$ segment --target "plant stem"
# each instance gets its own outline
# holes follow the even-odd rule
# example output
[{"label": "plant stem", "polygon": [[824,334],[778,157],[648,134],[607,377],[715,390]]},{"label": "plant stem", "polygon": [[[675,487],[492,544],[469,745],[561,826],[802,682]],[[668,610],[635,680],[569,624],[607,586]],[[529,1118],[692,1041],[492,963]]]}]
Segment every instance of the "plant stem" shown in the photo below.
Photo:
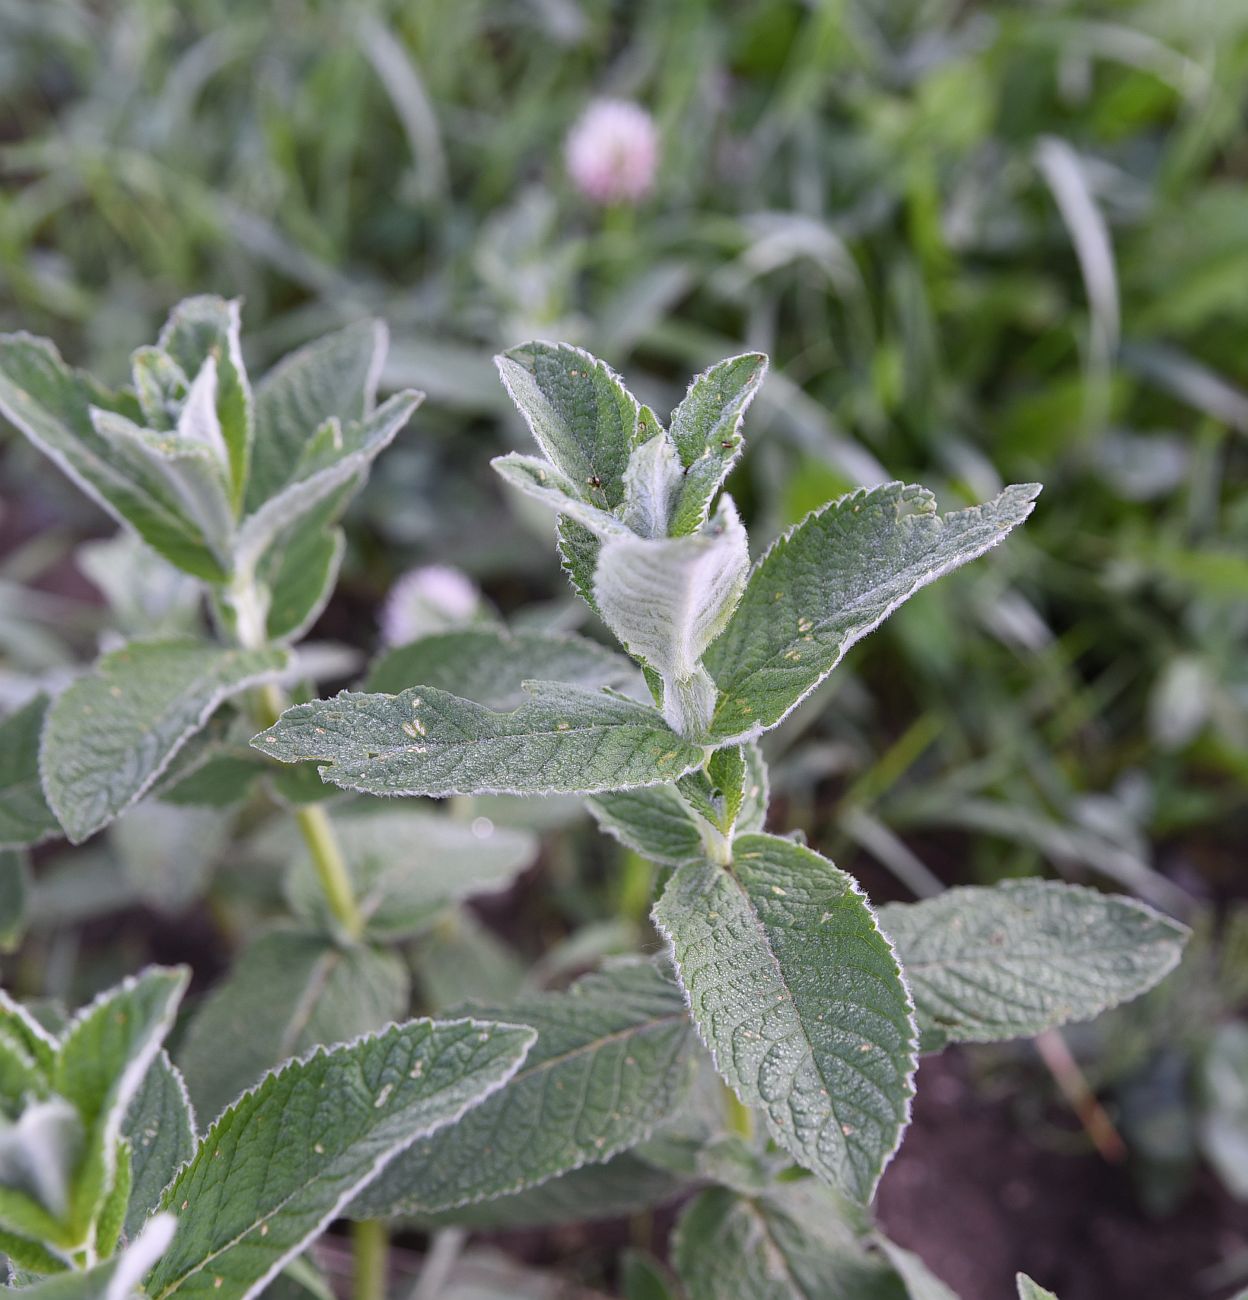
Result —
[{"label": "plant stem", "polygon": [[722,1085],[726,1103],[727,1120],[730,1131],[749,1141],[754,1137],[754,1112],[738,1098],[734,1090],[726,1084]]},{"label": "plant stem", "polygon": [[354,1266],[353,1300],[385,1300],[387,1292],[388,1254],[388,1237],[385,1225],[381,1220],[355,1222],[352,1227]]}]

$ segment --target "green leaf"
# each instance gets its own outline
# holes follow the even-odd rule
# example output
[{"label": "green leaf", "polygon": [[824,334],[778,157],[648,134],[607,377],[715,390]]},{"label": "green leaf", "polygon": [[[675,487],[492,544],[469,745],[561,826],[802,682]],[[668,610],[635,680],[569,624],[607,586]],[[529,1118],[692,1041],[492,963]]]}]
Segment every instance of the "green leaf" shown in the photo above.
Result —
[{"label": "green leaf", "polygon": [[273,1066],[320,1044],[348,1041],[363,1033],[376,1031],[407,1014],[410,993],[408,971],[397,957],[368,946],[340,947],[322,933],[291,929],[273,931],[255,940],[237,959],[226,978],[202,1001],[191,1022],[178,1057],[194,1106],[201,1116],[215,1116]]},{"label": "green leaf", "polygon": [[[353,881],[368,936],[380,943],[396,942],[425,931],[450,902],[504,889],[538,856],[538,841],[532,834],[496,827],[486,818],[476,819],[470,824],[428,810],[400,805],[335,816],[334,826]],[[295,865],[287,879],[287,893],[294,912],[329,929],[333,924],[322,889],[308,854],[292,845]]]},{"label": "green leaf", "polygon": [[373,664],[365,683],[366,691],[396,693],[417,685],[428,686],[500,711],[515,708],[524,703],[523,682],[536,680],[555,681],[591,690],[609,688],[632,693],[639,685],[635,667],[617,653],[585,638],[536,632],[510,632],[500,626],[449,631],[430,635],[387,652]]},{"label": "green leaf", "polygon": [[271,1075],[222,1115],[201,1142],[195,1157],[166,1191],[162,1204],[179,1212],[177,1235],[148,1282],[148,1294],[158,1300],[174,1293],[209,1300],[219,1293],[241,1300],[252,1297],[406,1147],[457,1119],[505,1083],[518,1068],[535,1037],[530,1029],[471,1020],[440,1022],[414,1021],[327,1052],[322,1050]]},{"label": "green leaf", "polygon": [[802,1164],[839,1191],[861,1202],[867,1202],[908,1121],[914,1066],[914,1030],[909,1001],[894,954],[854,880],[818,854],[791,841],[768,835],[746,834],[734,840],[731,870],[703,862],[679,867],[654,908],[654,920],[671,945],[692,1013],[723,1077],[747,1105],[762,1108],[772,1136]]},{"label": "green leaf", "polygon": [[162,1215],[150,1221],[140,1236],[123,1251],[102,1263],[81,1271],[58,1272],[31,1285],[12,1288],[16,1294],[36,1300],[127,1300],[142,1295],[140,1283],[173,1239],[176,1225],[173,1215]]},{"label": "green leaf", "polygon": [[750,575],[748,585],[726,630],[709,648],[704,661],[720,692],[710,732],[719,740],[735,739],[774,727],[823,680],[852,645],[877,627],[894,609],[925,586],[990,549],[1031,513],[1039,485],[1011,486],[988,504],[939,516],[933,495],[921,488],[891,482],[875,489],[857,491],[813,513],[769,549]]},{"label": "green leaf", "polygon": [[584,793],[657,784],[674,779],[699,764],[703,753],[670,730],[656,710],[620,696],[548,682],[526,683],[526,702],[513,712],[499,713],[442,691],[418,686],[395,695],[343,692],[333,699],[294,706],[251,743],[285,763],[316,760],[324,780],[361,793],[404,795]]},{"label": "green leaf", "polygon": [[669,530],[675,537],[693,532],[705,522],[710,502],[738,458],[743,442],[740,431],[744,415],[767,374],[767,357],[760,353],[748,353],[719,362],[693,380],[683,401],[673,412],[669,432],[685,472],[673,511]]},{"label": "green leaf", "polygon": [[906,1300],[959,1300],[956,1294],[942,1281],[931,1272],[919,1256],[898,1246],[880,1234],[876,1236],[876,1245],[895,1270],[905,1287]]},{"label": "green leaf", "polygon": [[580,497],[593,504],[612,510],[623,501],[623,478],[633,446],[638,439],[639,405],[609,366],[580,349],[568,345],[531,342],[494,358],[504,385],[544,454],[559,471],[576,485]]},{"label": "green leaf", "polygon": [[196,1143],[195,1119],[184,1080],[163,1049],[152,1062],[129,1106],[121,1132],[131,1148],[131,1188],[124,1224],[125,1237],[132,1240],[157,1208],[163,1191],[179,1168],[193,1157]]},{"label": "green leaf", "polygon": [[40,738],[49,704],[48,697],[41,694],[36,696],[0,724],[0,850],[38,844],[60,833],[60,826],[44,798],[38,768]]},{"label": "green leaf", "polygon": [[26,932],[31,886],[29,855],[23,850],[0,849],[0,954],[14,952],[19,946]]},{"label": "green leaf", "polygon": [[261,580],[270,593],[266,629],[270,642],[292,643],[304,637],[319,617],[335,588],[346,545],[345,534],[341,528],[324,526],[320,512],[315,512],[277,538],[261,566]]},{"label": "green leaf", "polygon": [[604,508],[581,499],[578,487],[546,460],[518,453],[510,453],[492,460],[491,466],[506,482],[564,517],[574,520],[593,535],[600,538],[616,537],[623,538],[630,535],[628,527]]},{"label": "green leaf", "polygon": [[1018,1289],[1019,1300],[1058,1300],[1057,1294],[1040,1286],[1024,1273],[1018,1273],[1015,1278]]},{"label": "green leaf", "polygon": [[689,1080],[693,1038],[680,990],[650,963],[634,963],[581,979],[566,993],[538,994],[498,1008],[469,1007],[473,1015],[532,1025],[539,1036],[523,1066],[506,1085],[456,1125],[416,1145],[389,1168],[351,1207],[352,1217],[366,1218],[439,1211],[520,1191],[586,1164],[598,1163],[639,1142],[678,1108]]},{"label": "green leaf", "polygon": [[159,337],[157,347],[168,355],[192,383],[187,400],[188,407],[201,373],[208,365],[213,379],[210,395],[227,455],[234,513],[241,509],[248,478],[253,436],[253,399],[241,352],[240,339],[240,300],[227,301],[215,296],[204,295],[184,300],[173,309]]},{"label": "green leaf", "polygon": [[30,1097],[21,1098],[17,1121],[0,1123],[0,1225],[6,1230],[44,1243],[64,1255],[80,1244],[83,1234],[70,1220],[86,1139],[83,1121],[73,1106],[62,1097],[49,1096],[37,1101]]},{"label": "green leaf", "polygon": [[43,732],[40,762],[45,797],[71,842],[79,844],[137,800],[159,776],[187,739],[200,729],[223,700],[252,685],[271,678],[287,664],[286,653],[273,649],[245,651],[189,641],[137,642],[101,657],[91,673],[77,680],[52,703]]},{"label": "green leaf", "polygon": [[673,1237],[673,1263],[690,1300],[900,1300],[895,1274],[887,1264],[867,1252],[846,1223],[834,1198],[817,1184],[808,1182],[777,1186],[762,1196],[748,1198],[722,1187],[702,1192],[683,1212]]},{"label": "green leaf", "polygon": [[557,542],[561,565],[574,589],[593,612],[598,613],[593,593],[594,579],[601,544],[597,536],[574,519],[564,515],[557,520]]},{"label": "green leaf", "polygon": [[920,903],[888,903],[878,910],[879,925],[892,937],[915,1001],[923,1051],[932,1051],[956,1041],[992,1041],[1029,1036],[1069,1021],[1087,1019],[1152,987],[1177,964],[1189,931],[1143,903],[1078,886],[1038,880],[1018,880],[991,887],[958,887]]},{"label": "green leaf", "polygon": [[109,443],[96,432],[91,415],[92,407],[139,419],[141,413],[134,401],[109,394],[88,377],[67,367],[51,343],[21,333],[0,336],[0,411],[86,493],[119,522],[136,530],[153,548],[183,570],[212,582],[224,580],[225,573],[197,529],[170,504],[164,483],[143,473],[137,478],[114,465],[115,454]]},{"label": "green leaf", "polygon": [[86,1154],[74,1181],[70,1219],[82,1230],[93,1220],[114,1182],[119,1137],[126,1114],[167,1034],[190,976],[186,969],[152,967],[104,993],[74,1016],[62,1036],[50,1077],[54,1090],[74,1105],[86,1129]]},{"label": "green leaf", "polygon": [[316,340],[284,358],[257,383],[255,394],[255,440],[246,504],[250,514],[290,481],[310,439],[332,417],[343,425],[364,419],[373,411],[378,381],[388,345],[388,334],[383,322],[367,319]]},{"label": "green leaf", "polygon": [[449,908],[415,948],[413,962],[425,1005],[440,1012],[469,1000],[488,1002],[505,1000],[525,983],[526,968],[512,948],[490,930],[466,907]]},{"label": "green leaf", "polygon": [[0,988],[0,1033],[15,1041],[42,1070],[51,1070],[60,1041],[41,1024],[29,1010],[11,998],[4,990]]},{"label": "green leaf", "polygon": [[138,897],[153,909],[173,916],[182,913],[204,893],[211,869],[225,853],[231,840],[232,818],[214,807],[179,806],[148,797],[131,807],[107,831],[109,845]]}]

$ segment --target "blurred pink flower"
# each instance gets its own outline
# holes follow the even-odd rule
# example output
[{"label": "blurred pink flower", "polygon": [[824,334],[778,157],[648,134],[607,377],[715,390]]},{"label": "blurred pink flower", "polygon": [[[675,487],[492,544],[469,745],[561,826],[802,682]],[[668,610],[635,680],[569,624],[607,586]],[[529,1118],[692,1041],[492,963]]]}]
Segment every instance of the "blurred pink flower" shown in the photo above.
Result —
[{"label": "blurred pink flower", "polygon": [[656,127],[652,116],[638,104],[625,100],[602,99],[591,103],[569,133],[566,145],[566,160],[569,173],[576,187],[592,201],[605,205],[622,202],[635,203],[645,196],[653,186],[658,161],[659,145]]},{"label": "blurred pink flower", "polygon": [[407,571],[391,587],[380,614],[382,641],[389,646],[398,646],[427,635],[467,625],[476,620],[482,612],[482,598],[475,584],[463,573],[448,566],[432,565]]}]

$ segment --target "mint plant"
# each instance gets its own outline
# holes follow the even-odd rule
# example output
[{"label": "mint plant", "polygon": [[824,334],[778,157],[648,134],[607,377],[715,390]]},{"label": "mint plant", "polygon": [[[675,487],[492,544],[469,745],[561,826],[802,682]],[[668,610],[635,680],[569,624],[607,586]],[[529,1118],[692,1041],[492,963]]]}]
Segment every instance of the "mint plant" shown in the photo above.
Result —
[{"label": "mint plant", "polygon": [[[624,1213],[686,1195],[671,1255],[689,1297],[946,1294],[919,1261],[878,1233],[865,1208],[907,1125],[919,1051],[1024,1036],[1087,1017],[1149,988],[1177,962],[1186,931],[1144,904],[1050,881],[1019,881],[873,909],[855,881],[794,834],[768,832],[768,769],[759,743],[826,679],[850,647],[918,590],[996,545],[1031,512],[1036,485],[1013,486],[987,504],[941,516],[927,491],[893,482],[827,503],[751,562],[747,534],[724,482],[742,452],[742,421],[767,369],[759,353],[728,359],[697,377],[665,428],[606,365],[574,347],[532,343],[498,358],[499,369],[542,454],[499,457],[499,474],[555,512],[560,557],[574,587],[622,646],[481,620],[396,646],[371,666],[360,690],[308,700],[299,643],[332,593],[342,555],[341,511],[421,400],[412,391],[375,403],[386,334],[374,324],[351,327],[296,352],[251,388],[242,356],[238,305],[201,297],[177,307],[156,345],[135,353],[132,389],[113,394],[66,367],[50,344],[22,335],[0,337],[0,410],[108,511],[207,599],[213,634],[166,633],[163,610],[135,636],[51,699],[40,695],[0,724],[0,891],[19,908],[29,888],[28,848],[56,836],[144,839],[190,808],[238,817],[244,853],[286,865],[286,917],[250,935],[227,974],[189,1015],[172,1060],[160,1050],[185,986],[185,972],[149,969],[65,1022],[0,1000],[0,1242],[15,1288],[78,1296],[257,1295],[337,1216],[355,1220],[360,1300],[384,1294],[380,1221],[475,1228]],[[536,854],[533,835],[474,817],[478,797],[579,795],[603,829],[662,869],[653,915],[663,953],[610,962],[561,991],[504,988],[435,1020],[411,1019],[411,945],[438,952],[434,923],[452,902],[509,882]],[[378,804],[377,795],[452,798],[450,806]],[[627,1269],[656,1294],[664,1273],[642,1260]]]}]

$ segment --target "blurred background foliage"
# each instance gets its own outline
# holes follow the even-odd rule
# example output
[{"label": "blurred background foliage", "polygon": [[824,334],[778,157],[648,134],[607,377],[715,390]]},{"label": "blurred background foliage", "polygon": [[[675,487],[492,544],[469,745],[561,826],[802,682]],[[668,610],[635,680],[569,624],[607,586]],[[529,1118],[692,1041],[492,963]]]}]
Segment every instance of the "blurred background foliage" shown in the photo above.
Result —
[{"label": "blurred background foliage", "polygon": [[[395,576],[415,563],[448,562],[469,572],[506,613],[539,600],[538,619],[575,619],[552,562],[549,532],[491,482],[487,456],[523,441],[488,361],[496,350],[534,336],[576,341],[610,361],[655,409],[670,410],[693,371],[744,347],[767,351],[774,370],[746,424],[750,450],[731,485],[760,542],[846,488],[895,476],[929,484],[949,509],[1022,479],[1047,484],[1033,521],[1000,555],[923,593],[852,657],[771,751],[785,828],[799,827],[882,897],[1041,872],[1121,887],[1203,926],[1204,941],[1178,982],[1070,1040],[1127,1136],[1141,1193],[1158,1212],[1179,1204],[1205,1151],[1230,1195],[1248,1197],[1248,1032],[1235,1018],[1248,992],[1242,851],[1248,820],[1248,4],[1243,0],[956,3],[952,0],[504,0],[274,0],[0,0],[0,326],[52,335],[71,359],[116,382],[178,298],[200,290],[244,297],[253,373],[307,338],[369,313],[389,322],[394,340],[384,384],[423,387],[431,397],[353,510],[345,582],[319,633],[371,652],[377,605]],[[98,597],[66,557],[104,522],[9,434],[1,460],[0,685],[8,708],[36,676],[91,654],[99,633]],[[644,934],[648,871],[576,826],[551,836],[524,933],[504,935],[529,961],[560,940],[543,979]],[[563,141],[588,102],[602,94],[637,100],[657,119],[662,155],[654,192],[638,206],[594,207],[567,179]]]}]

